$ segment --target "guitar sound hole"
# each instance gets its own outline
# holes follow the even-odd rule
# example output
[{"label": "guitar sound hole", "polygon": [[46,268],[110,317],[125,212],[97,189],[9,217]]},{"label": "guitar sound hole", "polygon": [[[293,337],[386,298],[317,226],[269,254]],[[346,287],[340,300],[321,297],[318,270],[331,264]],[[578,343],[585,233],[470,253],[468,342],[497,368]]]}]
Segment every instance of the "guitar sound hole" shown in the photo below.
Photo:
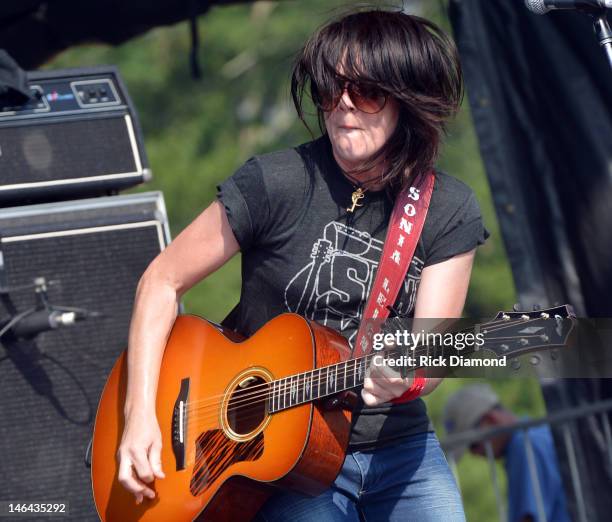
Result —
[{"label": "guitar sound hole", "polygon": [[227,416],[228,424],[231,430],[238,435],[247,435],[257,429],[266,418],[267,410],[267,403],[269,387],[264,379],[259,376],[250,376],[241,382],[238,387],[234,390],[230,398],[227,409]]}]

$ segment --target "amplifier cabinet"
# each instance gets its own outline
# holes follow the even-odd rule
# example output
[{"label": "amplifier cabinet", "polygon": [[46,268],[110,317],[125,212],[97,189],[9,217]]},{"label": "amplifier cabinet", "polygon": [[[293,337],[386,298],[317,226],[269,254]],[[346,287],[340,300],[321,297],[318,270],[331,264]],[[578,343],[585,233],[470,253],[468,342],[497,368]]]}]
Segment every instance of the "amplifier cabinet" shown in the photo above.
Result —
[{"label": "amplifier cabinet", "polygon": [[0,340],[0,499],[25,501],[52,500],[69,502],[69,520],[98,520],[92,496],[90,473],[84,461],[102,388],[115,360],[127,346],[129,325],[136,287],[140,277],[150,262],[170,242],[165,208],[161,192],[145,193],[0,209],[0,223],[2,264],[0,274],[4,290],[0,295],[0,316],[3,325],[17,314],[36,306],[37,300],[32,283],[33,279],[43,277],[47,282],[47,295],[49,304],[83,308],[101,314],[69,326],[41,333],[31,340],[18,340],[5,336]]}]

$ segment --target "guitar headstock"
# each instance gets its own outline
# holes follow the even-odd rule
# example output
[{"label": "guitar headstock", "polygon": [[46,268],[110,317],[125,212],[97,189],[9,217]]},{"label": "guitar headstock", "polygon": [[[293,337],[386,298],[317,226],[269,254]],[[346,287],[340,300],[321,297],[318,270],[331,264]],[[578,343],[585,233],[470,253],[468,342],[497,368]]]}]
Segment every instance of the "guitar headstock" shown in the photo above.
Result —
[{"label": "guitar headstock", "polygon": [[576,324],[576,319],[571,305],[563,305],[552,308],[530,311],[499,312],[491,322],[482,325],[480,330],[483,335],[484,341],[483,349],[492,351],[498,356],[517,357],[530,352],[561,347],[565,346]]}]

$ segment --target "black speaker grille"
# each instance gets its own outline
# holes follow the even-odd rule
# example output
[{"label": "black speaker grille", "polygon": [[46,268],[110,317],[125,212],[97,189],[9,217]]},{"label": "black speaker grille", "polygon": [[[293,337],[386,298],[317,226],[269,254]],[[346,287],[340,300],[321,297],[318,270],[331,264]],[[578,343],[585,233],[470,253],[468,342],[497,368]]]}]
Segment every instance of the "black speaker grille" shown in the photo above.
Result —
[{"label": "black speaker grille", "polygon": [[89,177],[112,174],[136,172],[137,168],[125,119],[121,114],[111,117],[43,123],[37,120],[35,125],[5,126],[0,128],[0,185],[7,185]]},{"label": "black speaker grille", "polygon": [[[97,404],[106,378],[116,358],[127,345],[129,323],[136,284],[148,264],[161,250],[159,226],[149,225],[127,229],[113,228],[101,231],[23,240],[12,242],[3,241],[2,248],[9,287],[28,284],[33,277],[42,276],[51,282],[48,293],[51,304],[74,306],[102,312],[105,317],[88,320],[69,328],[42,333],[31,343],[3,343],[0,349],[0,477],[0,498],[19,500],[67,500],[70,504],[70,520],[98,520],[91,493],[90,471],[84,464],[85,452],[91,437]],[[4,321],[11,313],[11,308],[21,311],[35,305],[33,290],[24,289],[11,292],[10,300],[4,299],[0,308]],[[89,222],[83,221],[81,225],[90,226]]]}]

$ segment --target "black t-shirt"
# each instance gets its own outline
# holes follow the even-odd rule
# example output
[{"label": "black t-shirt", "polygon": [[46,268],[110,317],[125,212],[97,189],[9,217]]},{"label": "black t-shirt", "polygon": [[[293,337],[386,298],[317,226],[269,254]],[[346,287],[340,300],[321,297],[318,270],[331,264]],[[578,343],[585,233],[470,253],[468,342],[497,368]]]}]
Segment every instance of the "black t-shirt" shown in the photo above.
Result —
[{"label": "black t-shirt", "polygon": [[[224,204],[229,221],[242,253],[242,282],[240,302],[222,323],[249,337],[270,319],[284,312],[294,312],[337,330],[353,343],[379,261],[393,204],[386,191],[368,192],[354,213],[347,212],[354,187],[341,172],[333,157],[329,139],[325,136],[295,148],[252,158],[219,186],[218,197]],[[402,315],[412,315],[422,268],[474,249],[489,236],[482,223],[479,206],[471,189],[457,179],[437,171],[436,180],[423,231],[409,270],[394,307]],[[430,429],[424,402],[418,399],[408,403],[368,407],[361,403],[354,415],[350,443],[353,448],[365,449],[387,444],[409,435]]]}]

